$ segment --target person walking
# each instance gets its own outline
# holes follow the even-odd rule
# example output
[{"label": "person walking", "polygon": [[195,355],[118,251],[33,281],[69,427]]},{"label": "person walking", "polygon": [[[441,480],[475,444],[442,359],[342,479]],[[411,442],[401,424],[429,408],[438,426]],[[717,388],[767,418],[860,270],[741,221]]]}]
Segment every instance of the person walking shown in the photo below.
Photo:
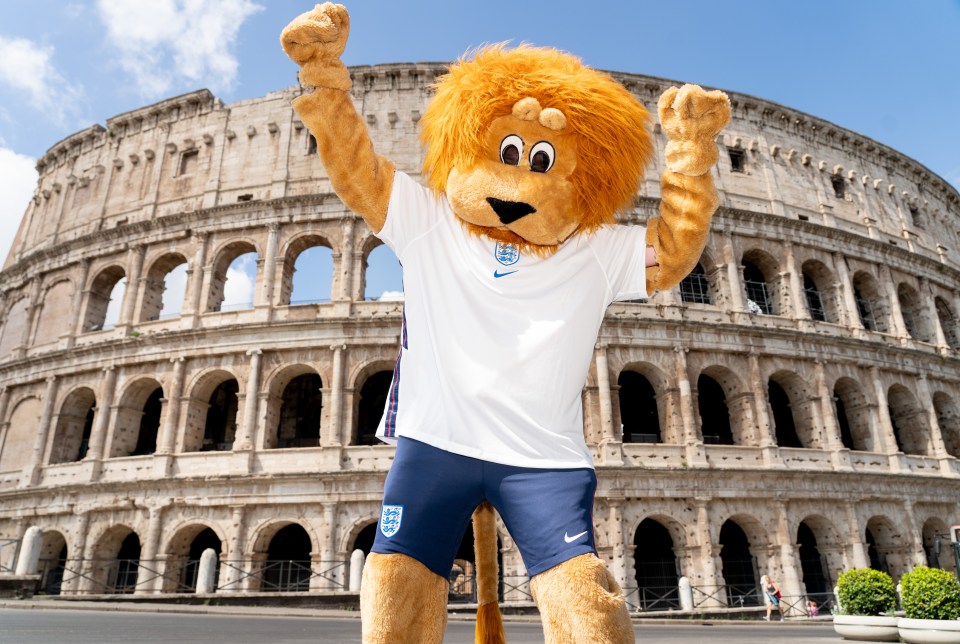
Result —
[{"label": "person walking", "polygon": [[769,621],[773,608],[776,608],[780,616],[780,622],[784,621],[784,611],[781,600],[782,594],[779,585],[767,575],[761,576],[761,585],[766,601],[766,615],[763,620]]}]

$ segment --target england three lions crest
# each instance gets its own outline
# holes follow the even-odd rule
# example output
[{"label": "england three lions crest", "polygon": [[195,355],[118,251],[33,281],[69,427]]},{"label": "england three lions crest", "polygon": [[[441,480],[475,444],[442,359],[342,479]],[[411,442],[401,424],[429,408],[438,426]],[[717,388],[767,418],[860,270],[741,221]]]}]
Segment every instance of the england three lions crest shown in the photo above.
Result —
[{"label": "england three lions crest", "polygon": [[515,264],[520,259],[520,251],[517,245],[500,241],[497,240],[494,251],[494,256],[501,265],[508,266]]},{"label": "england three lions crest", "polygon": [[379,527],[384,536],[391,537],[395,535],[399,530],[401,525],[403,509],[403,505],[384,505],[382,508]]}]

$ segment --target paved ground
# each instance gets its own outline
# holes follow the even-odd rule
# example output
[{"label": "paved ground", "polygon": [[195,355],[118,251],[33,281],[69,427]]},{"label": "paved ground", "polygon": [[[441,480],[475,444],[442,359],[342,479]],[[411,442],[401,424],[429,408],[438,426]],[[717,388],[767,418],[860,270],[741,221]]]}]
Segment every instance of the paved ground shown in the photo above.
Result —
[{"label": "paved ground", "polygon": [[[50,606],[49,602],[16,607],[14,602],[0,603],[0,644],[129,644],[169,642],[180,644],[228,642],[246,644],[321,642],[325,644],[360,643],[360,622],[356,615],[331,611],[307,611],[310,616],[289,615],[290,610],[272,609],[188,607],[187,612],[166,612],[171,607],[141,606],[139,611],[125,605],[122,610],[102,610],[113,606],[102,606],[81,610],[68,610]],[[665,621],[638,621],[635,628],[638,642],[692,643],[787,642],[791,644],[839,643],[830,622],[770,623],[756,621],[706,622]],[[507,641],[511,644],[542,643],[543,637],[538,617],[507,618]],[[445,644],[472,644],[474,622],[454,617],[449,623]]]}]

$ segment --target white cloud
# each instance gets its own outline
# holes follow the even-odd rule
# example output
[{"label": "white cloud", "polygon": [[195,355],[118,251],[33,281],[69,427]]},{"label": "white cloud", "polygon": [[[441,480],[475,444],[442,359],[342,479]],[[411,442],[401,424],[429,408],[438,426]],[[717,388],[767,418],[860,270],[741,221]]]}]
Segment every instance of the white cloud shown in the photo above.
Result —
[{"label": "white cloud", "polygon": [[44,46],[23,38],[7,38],[0,35],[0,82],[24,97],[29,104],[59,124],[64,124],[66,113],[73,109],[82,92],[78,86],[68,82],[57,70],[53,63],[54,47]]},{"label": "white cloud", "polygon": [[404,295],[402,291],[393,291],[387,290],[382,293],[378,299],[380,301],[404,301]]},{"label": "white cloud", "polygon": [[238,63],[233,50],[240,27],[247,18],[264,8],[248,0],[140,0],[134,3],[127,0],[97,0],[98,13],[106,27],[108,40],[119,51],[118,63],[133,79],[144,97],[155,98],[169,94],[175,88],[189,85],[191,89],[201,85],[216,91],[229,90],[236,79]]},{"label": "white cloud", "polygon": [[224,288],[224,297],[220,310],[227,310],[233,308],[245,308],[251,306],[254,298],[254,291],[257,267],[256,263],[257,257],[255,253],[247,253],[234,260],[228,268]]},{"label": "white cloud", "polygon": [[35,160],[6,148],[0,147],[0,267],[7,255],[28,203],[34,192],[38,177],[35,167]]}]

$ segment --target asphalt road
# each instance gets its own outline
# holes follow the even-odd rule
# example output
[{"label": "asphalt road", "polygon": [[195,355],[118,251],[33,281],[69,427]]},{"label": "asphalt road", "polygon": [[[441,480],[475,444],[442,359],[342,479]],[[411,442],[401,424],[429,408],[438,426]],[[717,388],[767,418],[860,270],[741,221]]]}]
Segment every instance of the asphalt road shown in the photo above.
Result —
[{"label": "asphalt road", "polygon": [[[242,614],[220,615],[196,615],[173,613],[153,613],[47,609],[7,609],[0,609],[0,644],[135,644],[160,642],[180,644],[229,642],[239,644],[274,644],[308,642],[343,644],[360,643],[360,621],[354,617],[279,617]],[[838,639],[829,623],[815,625],[719,623],[712,625],[680,623],[638,623],[635,629],[638,642],[660,643],[773,642],[788,642],[792,644],[837,643]],[[507,640],[512,644],[543,643],[540,623],[507,621]],[[445,644],[473,644],[473,622],[450,620]]]}]

